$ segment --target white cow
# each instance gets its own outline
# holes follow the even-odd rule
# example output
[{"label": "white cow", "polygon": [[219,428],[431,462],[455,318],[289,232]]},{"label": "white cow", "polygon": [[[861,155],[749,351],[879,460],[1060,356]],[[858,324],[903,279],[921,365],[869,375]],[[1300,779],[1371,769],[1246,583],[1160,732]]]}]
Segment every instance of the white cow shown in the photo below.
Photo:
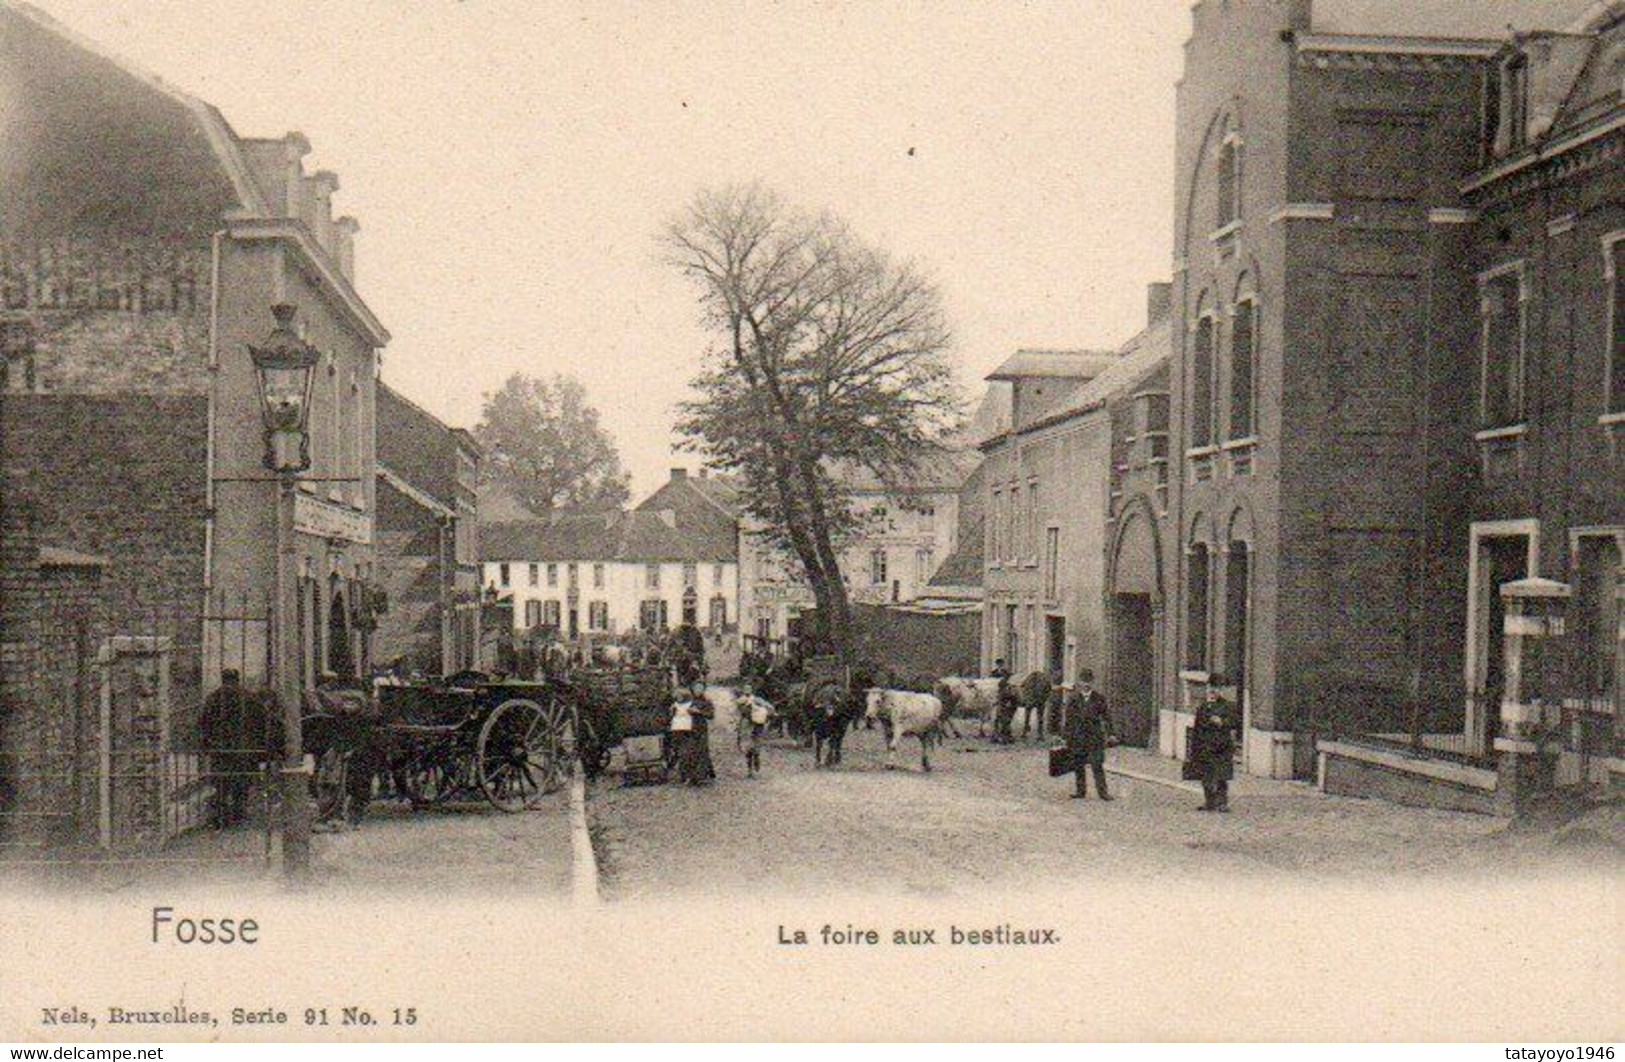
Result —
[{"label": "white cow", "polygon": [[978,736],[985,738],[988,726],[996,717],[999,701],[999,680],[993,679],[950,676],[939,679],[935,692],[946,708],[946,728],[956,737],[960,736],[952,721],[955,717],[976,719],[978,723]]},{"label": "white cow", "polygon": [[887,740],[887,769],[893,768],[896,751],[901,738],[907,735],[917,736],[921,740],[922,770],[930,773],[929,751],[933,743],[940,738],[945,717],[944,705],[938,697],[932,694],[872,688],[867,690],[866,718],[880,721]]}]

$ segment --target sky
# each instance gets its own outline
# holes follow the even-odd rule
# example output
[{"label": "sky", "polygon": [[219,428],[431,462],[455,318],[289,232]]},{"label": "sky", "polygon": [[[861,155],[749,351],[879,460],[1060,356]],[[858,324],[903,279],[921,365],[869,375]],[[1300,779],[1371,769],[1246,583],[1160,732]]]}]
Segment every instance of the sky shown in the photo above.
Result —
[{"label": "sky", "polygon": [[1018,347],[1116,347],[1143,325],[1146,284],[1170,278],[1174,99],[1190,0],[941,3],[671,2],[575,4],[496,0],[34,0],[37,7],[166,80],[217,105],[242,136],[275,136],[297,128],[314,144],[306,166],[339,174],[335,211],[358,217],[357,288],[394,336],[382,355],[384,380],[453,425],[476,424],[484,396],[512,373],[575,373],[603,415],[641,496],[694,456],[673,453],[672,414],[707,345],[692,289],[660,259],[656,236],[702,187],[759,179],[796,204],[842,216],[859,235],[917,263],[939,282],[956,340],[951,356],[970,400],[982,394],[982,377]]}]

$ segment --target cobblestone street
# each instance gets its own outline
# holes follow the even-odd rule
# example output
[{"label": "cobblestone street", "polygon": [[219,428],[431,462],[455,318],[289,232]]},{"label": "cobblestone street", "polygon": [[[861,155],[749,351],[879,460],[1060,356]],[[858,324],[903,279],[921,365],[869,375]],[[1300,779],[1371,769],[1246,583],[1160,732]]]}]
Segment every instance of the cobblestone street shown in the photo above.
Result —
[{"label": "cobblestone street", "polygon": [[[810,752],[779,741],[765,750],[763,777],[748,779],[728,722],[721,718],[711,733],[719,780],[713,787],[621,787],[614,777],[600,782],[588,796],[608,898],[644,898],[712,888],[799,892],[849,890],[920,896],[951,895],[1004,885],[1028,886],[1094,876],[1288,875],[1342,879],[1391,874],[1478,875],[1524,866],[1550,869],[1566,858],[1591,869],[1621,868],[1618,830],[1569,845],[1554,844],[1552,833],[1513,832],[1505,820],[1321,795],[1311,785],[1243,778],[1233,786],[1231,815],[1199,814],[1200,795],[1177,787],[1177,764],[1136,750],[1114,749],[1108,759],[1115,802],[1070,799],[1071,779],[1048,779],[1044,751],[1037,741],[1000,748],[972,738],[951,742],[933,758],[933,774],[919,773],[918,745],[910,739],[898,753],[899,770],[887,771],[879,731],[856,731],[849,739],[843,766],[815,772]],[[1122,775],[1121,771],[1168,780],[1160,784]]]}]

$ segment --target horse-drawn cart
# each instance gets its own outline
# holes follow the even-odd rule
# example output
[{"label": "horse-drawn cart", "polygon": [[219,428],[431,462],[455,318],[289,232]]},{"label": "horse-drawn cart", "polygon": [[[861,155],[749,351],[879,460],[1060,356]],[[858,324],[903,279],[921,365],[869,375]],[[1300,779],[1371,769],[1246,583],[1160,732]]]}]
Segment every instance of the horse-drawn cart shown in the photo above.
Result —
[{"label": "horse-drawn cart", "polygon": [[610,765],[614,749],[622,747],[627,780],[662,780],[666,774],[665,737],[670,718],[672,679],[670,670],[662,665],[633,668],[582,669],[573,673],[570,680],[578,712],[578,738],[582,764],[589,778],[596,776]]},{"label": "horse-drawn cart", "polygon": [[420,807],[465,797],[481,797],[504,813],[530,809],[563,784],[576,743],[571,697],[555,683],[495,681],[471,672],[446,682],[377,685],[370,694],[351,690],[313,693],[303,721],[304,747],[317,761],[313,783],[319,815],[327,819],[342,809],[346,794],[370,794],[373,778],[381,776],[396,793]]}]

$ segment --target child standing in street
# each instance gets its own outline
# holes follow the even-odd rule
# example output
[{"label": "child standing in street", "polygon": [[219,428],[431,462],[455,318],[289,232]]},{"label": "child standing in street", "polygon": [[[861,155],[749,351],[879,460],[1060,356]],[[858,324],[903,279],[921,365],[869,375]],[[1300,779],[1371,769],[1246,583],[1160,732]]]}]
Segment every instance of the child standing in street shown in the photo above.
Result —
[{"label": "child standing in street", "polygon": [[764,699],[756,696],[753,682],[747,678],[741,683],[737,700],[737,732],[740,738],[740,746],[745,753],[748,777],[758,777],[761,767],[760,746],[765,737],[768,724],[774,713],[772,705]]}]

